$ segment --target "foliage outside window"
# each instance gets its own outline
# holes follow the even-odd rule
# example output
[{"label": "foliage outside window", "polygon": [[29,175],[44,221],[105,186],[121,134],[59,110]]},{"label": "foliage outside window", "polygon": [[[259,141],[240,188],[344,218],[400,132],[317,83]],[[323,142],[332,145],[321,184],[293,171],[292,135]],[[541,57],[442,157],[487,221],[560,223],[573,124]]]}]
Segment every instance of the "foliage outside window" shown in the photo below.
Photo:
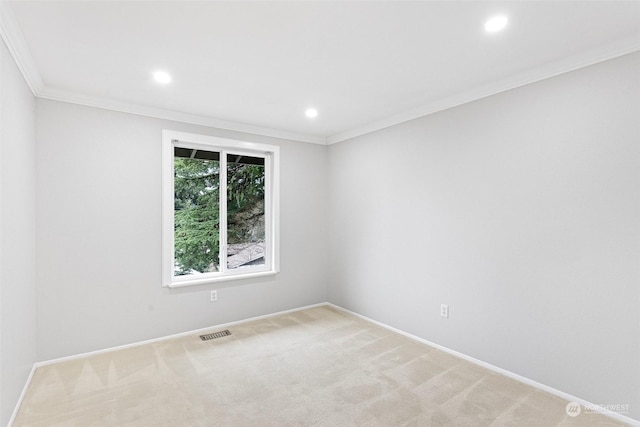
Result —
[{"label": "foliage outside window", "polygon": [[278,147],[169,131],[163,131],[163,174],[164,178],[163,201],[164,209],[163,234],[164,286],[180,286],[277,273],[277,163]]}]

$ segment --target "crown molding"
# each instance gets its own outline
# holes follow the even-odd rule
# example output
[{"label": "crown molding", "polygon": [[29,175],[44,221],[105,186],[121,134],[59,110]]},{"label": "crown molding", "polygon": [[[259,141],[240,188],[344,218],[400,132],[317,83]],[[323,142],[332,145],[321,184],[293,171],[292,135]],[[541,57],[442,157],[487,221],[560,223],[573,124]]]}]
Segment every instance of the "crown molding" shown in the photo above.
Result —
[{"label": "crown molding", "polygon": [[314,135],[302,134],[289,131],[218,119],[211,117],[146,106],[99,97],[84,95],[46,87],[36,67],[14,15],[7,1],[0,0],[0,34],[32,92],[36,97],[163,119],[233,131],[257,135],[324,145],[331,145],[470,102],[601,62],[635,52],[640,51],[640,37],[630,37],[588,52],[564,58],[493,83],[477,87],[388,117],[377,121],[326,137]]},{"label": "crown molding", "polygon": [[625,55],[640,51],[640,37],[630,37],[597,49],[580,54],[564,58],[493,83],[477,87],[440,100],[411,109],[365,125],[336,134],[327,137],[327,145],[331,145],[415,119],[483,98],[559,75]]},{"label": "crown molding", "polygon": [[37,97],[50,100],[59,101],[104,109],[185,123],[205,126],[220,129],[276,138],[323,145],[326,145],[326,138],[318,136],[297,133],[284,130],[264,127],[248,124],[218,119],[211,117],[160,108],[145,106],[99,97],[84,95],[45,87],[38,92]]},{"label": "crown molding", "polygon": [[302,134],[283,130],[224,120],[193,114],[118,101],[106,98],[91,96],[50,88],[45,85],[31,55],[16,19],[10,6],[6,0],[0,0],[0,34],[26,82],[35,97],[77,104],[122,112],[204,126],[245,133],[276,138],[317,144],[326,145],[326,138],[321,136]]},{"label": "crown molding", "polygon": [[7,1],[0,0],[0,35],[15,61],[27,84],[35,97],[44,88],[44,84],[40,75],[30,54],[23,36],[12,10]]}]

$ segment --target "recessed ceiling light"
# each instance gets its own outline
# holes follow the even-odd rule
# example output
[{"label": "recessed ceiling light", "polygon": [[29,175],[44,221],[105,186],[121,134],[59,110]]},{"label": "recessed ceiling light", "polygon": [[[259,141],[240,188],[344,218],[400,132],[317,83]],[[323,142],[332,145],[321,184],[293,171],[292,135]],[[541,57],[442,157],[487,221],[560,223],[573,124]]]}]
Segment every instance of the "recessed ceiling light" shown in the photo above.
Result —
[{"label": "recessed ceiling light", "polygon": [[487,32],[497,32],[505,28],[507,24],[508,20],[506,16],[502,15],[498,15],[491,18],[486,22],[484,27]]},{"label": "recessed ceiling light", "polygon": [[171,82],[172,80],[171,76],[166,72],[164,71],[157,71],[153,73],[153,77],[155,81],[161,84],[167,84]]},{"label": "recessed ceiling light", "polygon": [[305,111],[305,115],[309,118],[314,118],[318,116],[318,110],[314,108],[309,108]]}]

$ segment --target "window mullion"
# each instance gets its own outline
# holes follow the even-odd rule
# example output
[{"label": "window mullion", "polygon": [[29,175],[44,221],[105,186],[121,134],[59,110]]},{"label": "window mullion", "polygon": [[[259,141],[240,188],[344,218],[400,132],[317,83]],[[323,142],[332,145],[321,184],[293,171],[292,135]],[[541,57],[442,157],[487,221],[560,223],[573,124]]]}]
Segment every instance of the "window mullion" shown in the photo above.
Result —
[{"label": "window mullion", "polygon": [[219,164],[220,166],[219,199],[219,240],[220,248],[219,246],[220,272],[227,272],[227,250],[228,248],[227,233],[227,155],[226,151],[221,151]]},{"label": "window mullion", "polygon": [[270,153],[265,153],[265,207],[265,265],[269,266],[273,266],[272,259],[273,254],[272,245],[272,226],[271,228],[272,220],[272,200],[271,196],[272,178],[271,172],[272,166]]}]

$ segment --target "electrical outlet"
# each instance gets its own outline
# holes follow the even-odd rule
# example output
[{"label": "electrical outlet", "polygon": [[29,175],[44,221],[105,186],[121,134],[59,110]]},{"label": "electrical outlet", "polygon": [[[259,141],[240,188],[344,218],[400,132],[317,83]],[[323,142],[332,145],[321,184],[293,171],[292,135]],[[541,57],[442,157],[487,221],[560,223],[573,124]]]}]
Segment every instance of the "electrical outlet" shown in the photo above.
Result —
[{"label": "electrical outlet", "polygon": [[216,302],[217,300],[217,290],[212,290],[210,294],[210,302]]},{"label": "electrical outlet", "polygon": [[448,305],[444,304],[441,304],[440,311],[440,316],[444,318],[448,318],[449,316],[449,309]]}]

